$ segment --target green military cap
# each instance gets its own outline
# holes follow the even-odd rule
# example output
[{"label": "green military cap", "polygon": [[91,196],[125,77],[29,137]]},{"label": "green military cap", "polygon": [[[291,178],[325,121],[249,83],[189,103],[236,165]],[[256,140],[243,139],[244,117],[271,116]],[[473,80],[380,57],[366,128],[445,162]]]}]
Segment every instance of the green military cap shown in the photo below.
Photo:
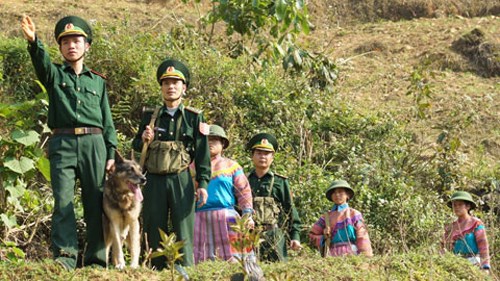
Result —
[{"label": "green military cap", "polygon": [[190,80],[190,74],[188,68],[184,64],[179,61],[171,59],[167,59],[162,62],[159,66],[157,70],[157,80],[160,85],[162,80],[168,78],[172,78],[182,80],[188,87]]},{"label": "green military cap", "polygon": [[224,130],[221,126],[215,125],[210,125],[209,129],[209,133],[208,136],[212,136],[219,137],[222,139],[223,147],[223,149],[226,149],[229,145],[230,143]]},{"label": "green military cap", "polygon": [[92,42],[92,30],[86,21],[79,17],[75,16],[68,16],[59,20],[56,25],[54,33],[56,41],[60,44],[61,38],[65,36],[76,35],[84,36],[89,44],[93,43]]},{"label": "green military cap", "polygon": [[278,144],[277,140],[273,135],[266,133],[260,133],[254,136],[253,136],[247,144],[247,150],[251,150],[258,149],[260,150],[276,152],[278,149]]},{"label": "green military cap", "polygon": [[471,204],[471,210],[472,210],[476,208],[476,204],[473,199],[470,193],[469,193],[465,191],[456,191],[451,197],[447,204],[451,209],[452,205],[452,202],[457,200],[461,200],[467,202]]},{"label": "green military cap", "polygon": [[354,196],[354,191],[348,183],[344,180],[336,180],[332,182],[328,189],[327,189],[325,194],[327,199],[331,201],[334,201],[331,199],[331,195],[335,189],[342,188],[346,190],[350,199],[352,199]]}]

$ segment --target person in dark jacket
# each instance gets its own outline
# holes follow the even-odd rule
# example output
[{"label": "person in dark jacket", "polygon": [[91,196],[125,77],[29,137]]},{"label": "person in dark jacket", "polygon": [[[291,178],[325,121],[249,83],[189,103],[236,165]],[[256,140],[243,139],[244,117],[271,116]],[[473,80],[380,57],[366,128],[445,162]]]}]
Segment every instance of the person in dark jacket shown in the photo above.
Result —
[{"label": "person in dark jacket", "polygon": [[[182,105],[182,97],[189,85],[190,75],[188,68],[181,62],[171,59],[167,59],[160,64],[157,71],[157,80],[161,87],[163,102],[162,106],[144,115],[137,134],[133,141],[134,150],[141,151],[144,145],[148,146],[147,155],[145,159],[145,167],[147,182],[144,191],[143,216],[143,231],[147,237],[147,242],[150,249],[155,250],[161,246],[159,229],[169,234],[169,218],[178,241],[184,241],[182,261],[182,265],[189,266],[194,264],[193,244],[195,209],[195,196],[198,208],[203,206],[208,198],[206,189],[211,176],[211,167],[208,141],[209,125],[205,123],[202,111]],[[167,265],[164,256],[152,259],[153,268],[162,269]],[[194,161],[197,186],[196,190],[188,168],[189,164]]]},{"label": "person in dark jacket", "polygon": [[289,183],[287,178],[274,172],[270,169],[274,159],[274,155],[278,148],[278,143],[276,139],[273,135],[266,133],[260,133],[251,138],[247,145],[247,149],[251,151],[251,155],[254,168],[249,174],[248,179],[252,190],[253,204],[255,212],[254,219],[256,226],[263,229],[262,235],[264,240],[259,249],[258,253],[259,259],[270,261],[287,261],[287,250],[286,241],[290,239],[290,247],[293,251],[301,249],[300,235],[301,222],[293,202]]},{"label": "person in dark jacket", "polygon": [[102,190],[105,178],[105,171],[109,171],[113,165],[117,139],[110,109],[106,87],[105,77],[97,72],[88,68],[83,62],[92,42],[92,31],[89,25],[81,18],[74,16],[68,16],[59,20],[55,27],[55,38],[59,46],[59,50],[64,60],[63,64],[54,64],[37,35],[34,22],[30,17],[24,15],[21,25],[24,37],[28,40],[28,50],[38,78],[47,90],[49,102],[48,117],[48,127],[53,131],[48,146],[48,155],[50,162],[51,183],[54,197],[54,208],[52,217],[51,246],[55,261],[67,269],[74,269],[77,265],[78,243],[76,222],[74,208],[74,196],[76,181],[80,181],[86,229],[86,241],[84,265],[93,265],[106,266],[105,249],[102,226]]}]

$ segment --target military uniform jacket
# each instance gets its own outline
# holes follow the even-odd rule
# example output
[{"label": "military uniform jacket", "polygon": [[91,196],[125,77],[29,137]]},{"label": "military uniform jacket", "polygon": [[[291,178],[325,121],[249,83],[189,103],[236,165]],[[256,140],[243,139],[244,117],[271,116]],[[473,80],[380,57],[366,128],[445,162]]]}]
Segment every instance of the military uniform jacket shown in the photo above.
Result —
[{"label": "military uniform jacket", "polygon": [[37,37],[34,42],[29,44],[28,49],[38,78],[45,87],[48,93],[49,102],[48,117],[48,125],[50,129],[61,128],[92,127],[102,128],[103,132],[103,136],[107,150],[107,159],[114,159],[115,151],[117,144],[117,140],[115,128],[113,123],[107,94],[105,81],[102,77],[91,70],[84,65],[81,74],[77,75],[69,64],[65,63],[62,65],[52,63],[49,56],[40,40]]},{"label": "military uniform jacket", "polygon": [[291,240],[296,240],[300,241],[300,232],[301,222],[296,209],[293,203],[288,180],[287,178],[274,173],[272,171],[268,171],[262,178],[258,178],[254,170],[249,173],[248,179],[252,190],[252,197],[261,196],[269,196],[268,191],[269,186],[271,183],[272,178],[274,175],[274,181],[271,193],[272,196],[279,205],[280,213],[278,220],[278,226],[285,226]]},{"label": "military uniform jacket", "polygon": [[[158,113],[157,121],[154,129],[155,139],[162,141],[175,141],[176,135],[180,136],[178,140],[183,142],[185,147],[191,157],[191,161],[194,161],[196,173],[196,179],[199,188],[206,188],[211,176],[211,167],[208,143],[208,138],[200,132],[200,124],[204,122],[202,113],[194,109],[186,107],[182,103],[173,116],[169,115],[165,106],[161,107]],[[133,141],[133,148],[137,151],[141,151],[143,145],[142,134],[146,127],[150,122],[153,112],[145,112],[138,131]],[[176,132],[177,128],[177,119],[182,118],[180,132]]]}]

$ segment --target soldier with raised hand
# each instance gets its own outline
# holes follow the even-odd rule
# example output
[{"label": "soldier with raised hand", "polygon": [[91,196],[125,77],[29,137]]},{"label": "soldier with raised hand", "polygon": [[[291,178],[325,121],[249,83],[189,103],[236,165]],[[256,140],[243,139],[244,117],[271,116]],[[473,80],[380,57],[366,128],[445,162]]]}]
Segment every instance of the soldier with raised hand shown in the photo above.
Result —
[{"label": "soldier with raised hand", "polygon": [[[167,233],[171,224],[178,241],[184,241],[182,261],[185,266],[194,265],[193,244],[195,209],[195,196],[198,207],[202,207],[208,198],[206,189],[211,176],[211,167],[208,143],[209,125],[205,123],[202,112],[196,109],[184,106],[182,98],[189,85],[190,75],[188,68],[178,60],[168,59],[160,64],[157,70],[157,80],[161,87],[163,105],[144,115],[137,134],[134,139],[133,146],[136,151],[144,151],[143,146],[148,147],[144,158],[147,181],[144,191],[143,216],[143,227],[149,248],[155,250],[160,247],[161,239],[159,229]],[[167,265],[164,256],[152,259],[153,268],[162,269]],[[188,168],[189,164],[194,161],[195,165],[197,188],[195,187]]]},{"label": "soldier with raised hand", "polygon": [[252,191],[254,212],[254,219],[256,226],[262,228],[264,241],[259,248],[259,257],[261,260],[274,261],[287,261],[287,249],[286,240],[290,240],[290,247],[293,251],[301,249],[300,238],[300,234],[301,222],[293,202],[289,183],[287,178],[272,171],[271,166],[274,160],[274,155],[278,148],[278,143],[276,139],[273,135],[266,133],[259,133],[251,138],[247,145],[247,149],[251,151],[251,155],[254,168],[249,174],[248,178]]},{"label": "soldier with raised hand", "polygon": [[68,16],[59,20],[55,27],[55,38],[59,46],[59,50],[64,60],[63,64],[52,63],[48,53],[36,34],[35,24],[29,16],[23,16],[21,26],[24,36],[28,41],[28,50],[38,78],[47,90],[49,100],[48,125],[52,132],[48,147],[48,154],[50,162],[51,182],[54,199],[54,208],[52,217],[51,246],[54,259],[66,269],[74,269],[77,265],[78,244],[74,202],[76,180],[80,181],[86,228],[86,243],[83,264],[105,266],[105,250],[102,227],[102,190],[105,178],[105,171],[110,170],[113,164],[117,140],[115,129],[112,119],[106,88],[105,77],[87,67],[84,63],[85,55],[92,43],[92,30],[84,19],[74,16]]}]

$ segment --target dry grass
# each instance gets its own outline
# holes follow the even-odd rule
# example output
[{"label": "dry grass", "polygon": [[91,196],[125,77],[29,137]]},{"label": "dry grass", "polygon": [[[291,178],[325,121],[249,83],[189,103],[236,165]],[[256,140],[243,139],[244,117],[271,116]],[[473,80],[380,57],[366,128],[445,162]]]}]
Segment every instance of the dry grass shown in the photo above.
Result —
[{"label": "dry grass", "polygon": [[[413,105],[411,97],[405,94],[410,83],[408,79],[414,68],[426,62],[435,75],[429,82],[432,86],[431,115],[430,120],[408,123],[421,138],[422,145],[432,144],[440,131],[431,127],[437,123],[446,122],[452,112],[471,113],[471,124],[461,134],[465,142],[463,148],[468,153],[474,153],[480,143],[484,144],[488,163],[494,164],[500,156],[500,129],[498,125],[500,118],[500,80],[498,74],[499,18],[500,6],[496,0],[471,1],[465,0],[387,0],[383,1],[327,0],[318,0],[309,2],[310,18],[315,27],[310,35],[301,37],[302,44],[307,48],[327,54],[338,62],[341,70],[338,91],[340,96],[356,105],[361,111],[394,111],[405,117]],[[39,0],[29,1],[3,0],[0,4],[0,33],[9,36],[20,36],[19,20],[23,14],[30,14],[37,24],[39,35],[45,42],[53,42],[53,26],[56,20],[64,15],[75,14],[100,23],[106,28],[107,23],[126,22],[131,33],[155,30],[162,32],[167,31],[173,22],[186,22],[196,26],[198,18],[210,7],[208,2],[198,6],[192,2],[185,4],[178,0],[121,1],[117,0],[101,1],[82,0],[77,2],[64,0]],[[453,50],[453,42],[462,42],[465,35],[476,29],[481,31],[485,38],[482,44],[475,47],[473,58]],[[402,19],[422,17],[407,21],[379,21],[383,19]],[[479,63],[477,54],[490,57],[486,62]],[[492,77],[488,78],[481,73],[486,67]],[[478,16],[482,17],[467,18],[459,15]],[[364,21],[377,21],[365,23],[358,23]]]},{"label": "dry grass", "polygon": [[[302,37],[302,43],[305,47],[327,53],[338,62],[341,68],[341,75],[338,86],[339,94],[362,110],[389,110],[399,112],[401,120],[407,120],[413,99],[405,94],[409,85],[408,77],[416,67],[425,61],[437,75],[430,81],[433,91],[431,120],[410,124],[425,143],[432,143],[439,131],[428,128],[438,121],[445,122],[451,111],[469,111],[473,116],[472,124],[463,133],[465,148],[474,152],[481,143],[486,144],[487,157],[492,164],[500,155],[500,130],[498,126],[500,108],[499,99],[500,80],[498,76],[489,78],[484,77],[484,67],[490,67],[489,73],[498,73],[498,50],[500,34],[500,18],[488,14],[498,14],[500,10],[499,2],[492,0],[480,1],[472,5],[466,0],[447,1],[443,0],[421,0],[403,1],[399,0],[369,1],[339,0],[334,1],[318,0],[309,2],[310,18],[315,27],[310,35]],[[185,22],[196,26],[198,18],[210,8],[209,3],[198,5],[193,3],[183,4],[181,0],[109,1],[90,1],[45,0],[27,1],[4,0],[0,4],[0,33],[9,36],[21,36],[18,23],[23,14],[31,15],[37,24],[39,36],[46,42],[53,42],[53,25],[58,18],[70,14],[80,15],[92,22],[101,22],[105,29],[108,23],[125,22],[129,25],[131,33],[152,30],[160,32],[168,31],[173,22]],[[474,52],[489,55],[490,60],[478,64],[477,55],[472,58],[452,50],[452,45],[473,30],[481,30],[487,43],[476,47]],[[385,19],[400,19],[425,17],[408,21],[389,21],[363,24],[354,22]],[[459,15],[489,15],[484,17],[468,18]]]},{"label": "dry grass", "polygon": [[[498,164],[500,156],[500,77],[496,74],[488,78],[479,72],[485,67],[492,66],[490,73],[498,73],[498,49],[500,37],[500,21],[498,1],[492,0],[475,1],[457,0],[364,1],[358,0],[317,0],[310,3],[311,20],[315,27],[311,35],[301,37],[301,44],[310,49],[327,54],[338,62],[341,72],[337,89],[340,97],[356,106],[361,112],[393,112],[396,118],[413,130],[419,145],[426,149],[431,149],[440,130],[433,127],[437,124],[449,122],[454,114],[470,114],[470,125],[459,133],[464,142],[461,151],[470,159],[469,163],[477,163],[480,156],[491,167]],[[184,21],[196,25],[199,16],[210,7],[191,4],[185,5],[179,0],[122,1],[116,0],[101,1],[81,0],[76,2],[65,0],[0,0],[0,36],[21,37],[19,25],[22,14],[32,15],[37,25],[39,35],[44,42],[54,44],[53,27],[58,18],[71,14],[79,15],[94,22],[102,23],[105,29],[108,23],[127,22],[131,33],[155,30],[162,32],[169,30],[172,22]],[[428,68],[435,72],[435,77],[429,77],[432,91],[430,119],[421,121],[407,120],[408,113],[413,107],[412,97],[406,95],[410,75],[415,67],[428,62]],[[42,243],[33,245],[25,250],[29,259],[49,255],[48,246]],[[468,35],[480,29],[479,44],[471,44]],[[80,279],[104,279],[100,272],[96,273],[91,272]],[[408,15],[419,16],[423,18],[401,21],[378,21],[382,19],[405,19]],[[495,59],[478,64],[478,54],[488,58],[496,54]],[[155,274],[142,274],[142,280],[159,280]],[[486,16],[469,18],[459,15],[479,15],[490,14]],[[480,144],[484,149],[484,156],[477,152]],[[129,278],[115,274],[116,280]],[[477,2],[482,3],[472,7],[467,6]],[[374,9],[376,1],[379,9]],[[467,50],[462,53],[455,50]]]},{"label": "dry grass", "polygon": [[487,162],[494,165],[500,155],[500,129],[498,125],[500,118],[500,81],[499,77],[486,78],[472,65],[466,57],[451,49],[454,42],[475,28],[480,28],[489,42],[498,46],[499,30],[499,18],[494,16],[478,18],[465,18],[458,16],[444,18],[418,19],[407,21],[358,24],[354,26],[332,27],[325,29],[318,29],[304,40],[307,44],[328,53],[340,63],[341,73],[338,87],[339,95],[350,101],[363,111],[390,111],[399,112],[401,120],[413,107],[412,97],[405,95],[410,84],[409,77],[414,68],[424,63],[429,63],[428,69],[435,73],[434,78],[430,77],[432,88],[431,109],[431,119],[417,122],[411,122],[407,125],[413,128],[424,146],[432,146],[440,130],[432,128],[436,123],[447,123],[451,113],[472,114],[471,123],[459,136],[464,139],[463,150],[473,159],[479,143],[485,144]]},{"label": "dry grass", "polygon": [[452,47],[453,50],[465,56],[476,71],[486,77],[491,77],[500,76],[500,45],[496,44],[491,40],[487,39],[484,32],[477,28],[475,28],[470,32],[465,34],[455,41],[453,42]]}]

